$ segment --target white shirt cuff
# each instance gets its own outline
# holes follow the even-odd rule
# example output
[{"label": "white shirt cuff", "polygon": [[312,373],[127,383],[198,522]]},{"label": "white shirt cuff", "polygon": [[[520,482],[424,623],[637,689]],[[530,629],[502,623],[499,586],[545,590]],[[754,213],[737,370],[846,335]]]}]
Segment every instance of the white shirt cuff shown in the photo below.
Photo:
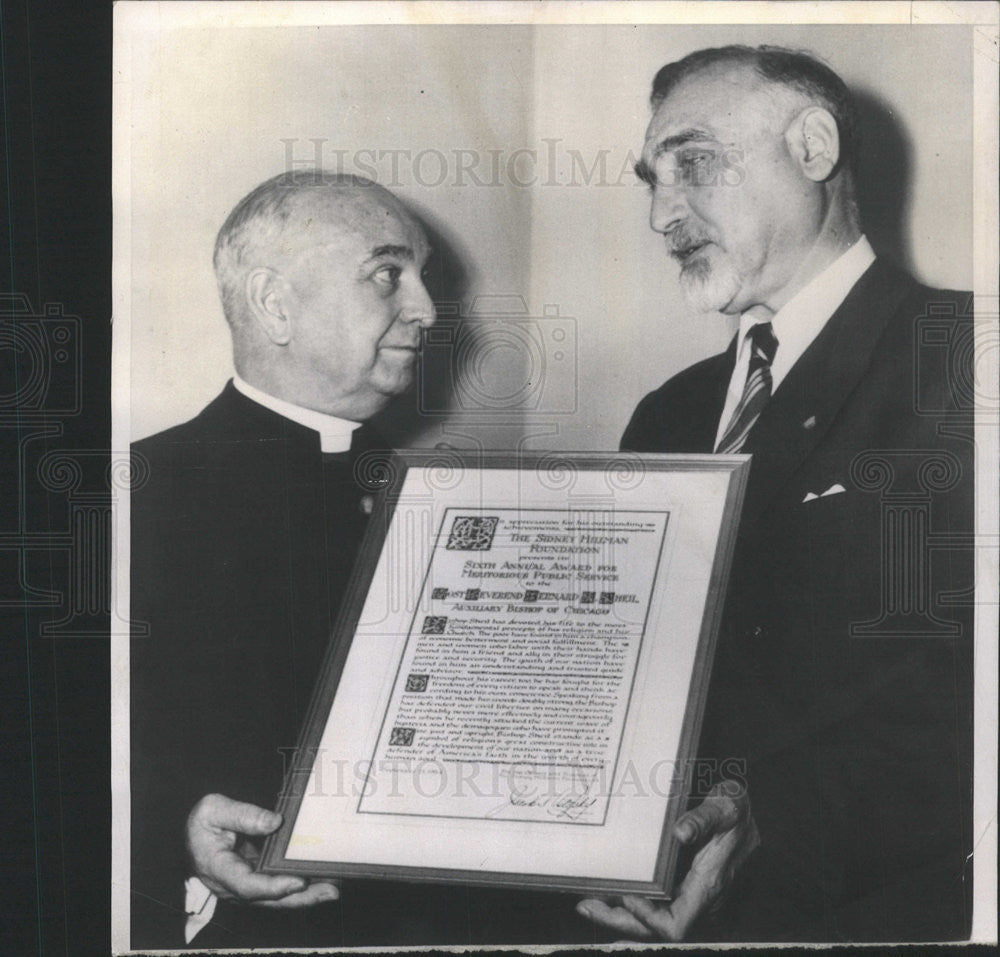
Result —
[{"label": "white shirt cuff", "polygon": [[185,910],[188,916],[185,927],[185,942],[189,944],[194,938],[211,920],[214,915],[218,899],[198,877],[191,877],[185,881]]}]

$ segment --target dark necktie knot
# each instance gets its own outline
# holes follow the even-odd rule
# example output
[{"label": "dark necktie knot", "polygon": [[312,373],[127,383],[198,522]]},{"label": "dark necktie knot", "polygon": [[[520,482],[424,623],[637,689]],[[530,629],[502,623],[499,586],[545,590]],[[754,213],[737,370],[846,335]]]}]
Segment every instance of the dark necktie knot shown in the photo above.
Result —
[{"label": "dark necktie knot", "polygon": [[778,341],[774,334],[772,324],[768,322],[762,322],[751,327],[747,333],[752,345],[751,361],[756,358],[760,362],[769,366],[773,363],[778,345]]}]

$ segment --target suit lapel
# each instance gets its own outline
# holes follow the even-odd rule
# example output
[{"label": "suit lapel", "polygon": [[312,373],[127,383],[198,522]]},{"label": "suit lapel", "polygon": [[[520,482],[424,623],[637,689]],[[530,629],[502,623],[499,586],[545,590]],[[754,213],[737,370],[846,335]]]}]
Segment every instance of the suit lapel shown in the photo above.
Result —
[{"label": "suit lapel", "polygon": [[681,376],[691,376],[698,387],[681,396],[678,402],[672,401],[658,408],[662,418],[656,420],[637,447],[645,451],[710,454],[714,451],[717,432],[735,362],[737,337],[733,337],[727,350],[686,370]]},{"label": "suit lapel", "polygon": [[878,259],[860,279],[814,341],[791,369],[755,425],[742,451],[755,454],[743,513],[744,526],[749,526],[800,467],[828,431],[835,417],[868,368],[878,341],[911,280]]}]

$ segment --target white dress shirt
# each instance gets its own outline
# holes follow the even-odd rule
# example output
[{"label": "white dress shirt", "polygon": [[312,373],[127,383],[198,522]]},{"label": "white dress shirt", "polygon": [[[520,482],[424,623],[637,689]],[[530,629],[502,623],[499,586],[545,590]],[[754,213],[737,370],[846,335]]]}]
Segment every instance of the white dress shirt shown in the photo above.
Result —
[{"label": "white dress shirt", "polygon": [[[284,417],[319,433],[322,453],[346,452],[350,450],[353,431],[360,427],[359,423],[301,407],[266,393],[246,382],[238,374],[233,377],[233,386],[246,397]],[[217,898],[199,878],[192,876],[185,881],[185,910],[188,916],[185,927],[185,940],[188,944],[211,920],[215,913]]]},{"label": "white dress shirt", "polygon": [[[862,235],[855,243],[786,303],[770,320],[778,345],[771,368],[772,394],[776,392],[784,378],[813,341],[876,257],[866,237]],[[740,319],[737,357],[717,431],[714,447],[718,447],[740,402],[746,381],[752,349],[748,336],[750,329],[764,320],[748,311]]]}]

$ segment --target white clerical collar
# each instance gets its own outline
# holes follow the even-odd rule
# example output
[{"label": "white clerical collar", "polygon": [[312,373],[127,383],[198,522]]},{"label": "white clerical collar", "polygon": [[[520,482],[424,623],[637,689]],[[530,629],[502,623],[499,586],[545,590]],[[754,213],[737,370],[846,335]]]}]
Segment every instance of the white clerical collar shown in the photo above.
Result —
[{"label": "white clerical collar", "polygon": [[[803,354],[847,296],[849,292],[875,259],[875,254],[867,238],[862,235],[853,245],[790,299],[770,320],[778,346],[771,368],[772,392],[776,390],[793,365]],[[748,330],[762,320],[749,312],[743,314],[740,320],[739,341],[742,349]]]},{"label": "white clerical collar", "polygon": [[343,419],[314,410],[304,408],[268,394],[246,382],[238,375],[234,375],[233,386],[246,397],[280,415],[319,433],[322,453],[346,452],[350,450],[353,431],[360,427],[361,423]]}]

